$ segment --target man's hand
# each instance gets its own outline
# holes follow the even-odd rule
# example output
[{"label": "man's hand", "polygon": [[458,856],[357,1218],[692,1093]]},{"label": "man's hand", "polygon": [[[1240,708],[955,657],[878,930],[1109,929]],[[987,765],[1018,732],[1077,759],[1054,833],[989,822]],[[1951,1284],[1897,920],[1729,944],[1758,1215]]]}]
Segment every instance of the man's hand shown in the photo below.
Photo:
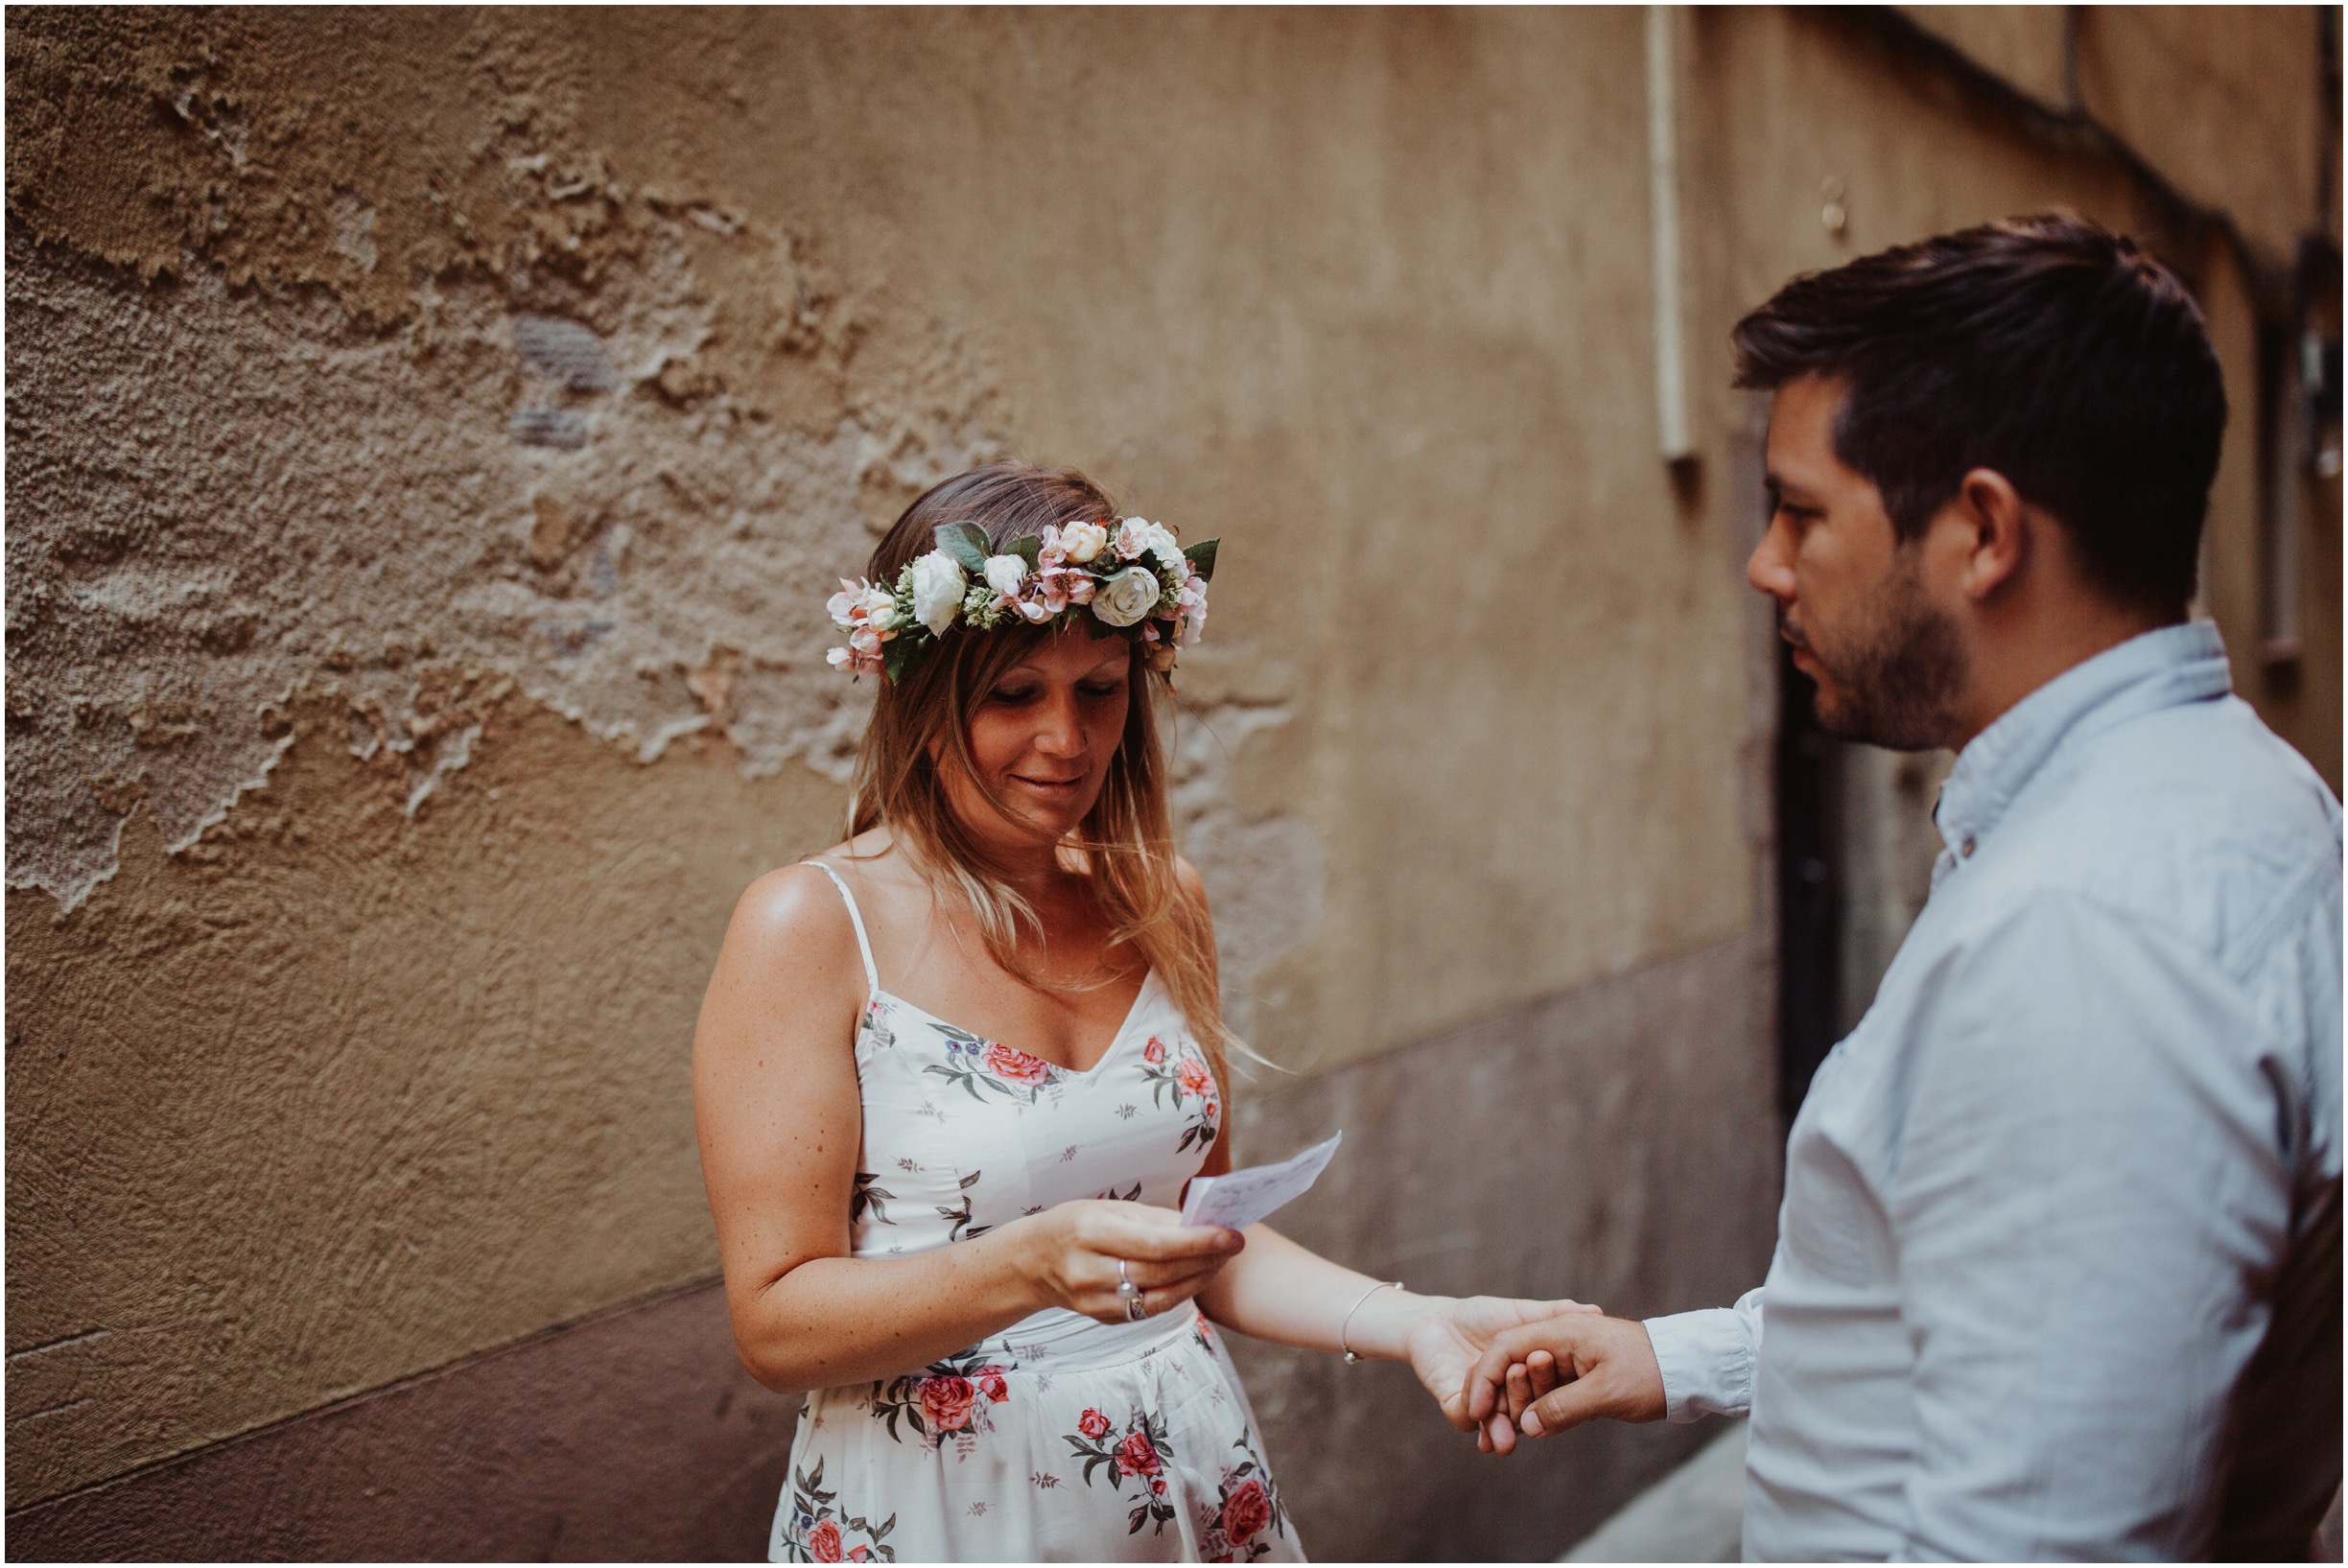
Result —
[{"label": "man's hand", "polygon": [[1653,1421],[1666,1416],[1666,1400],[1661,1375],[1646,1329],[1638,1322],[1578,1312],[1512,1329],[1495,1337],[1467,1380],[1468,1415],[1479,1426],[1479,1448],[1503,1455],[1513,1452],[1519,1433],[1541,1438],[1601,1416],[1629,1421]]},{"label": "man's hand", "polygon": [[1451,1424],[1463,1432],[1478,1429],[1466,1411],[1468,1377],[1478,1359],[1504,1332],[1536,1322],[1553,1321],[1561,1314],[1596,1319],[1599,1307],[1564,1299],[1542,1300],[1476,1297],[1464,1299],[1438,1299],[1406,1337],[1405,1346],[1411,1366]]}]

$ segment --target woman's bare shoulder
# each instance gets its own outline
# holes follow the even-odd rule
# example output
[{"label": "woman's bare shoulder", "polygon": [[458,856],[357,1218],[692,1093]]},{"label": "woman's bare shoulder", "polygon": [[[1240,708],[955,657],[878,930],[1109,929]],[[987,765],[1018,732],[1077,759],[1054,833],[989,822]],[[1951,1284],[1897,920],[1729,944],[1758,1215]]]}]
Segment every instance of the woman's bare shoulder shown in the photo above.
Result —
[{"label": "woman's bare shoulder", "polygon": [[848,882],[852,894],[869,894],[876,864],[891,859],[885,831],[876,830],[832,847],[807,859],[773,869],[750,883],[739,900],[728,934],[729,947],[738,940],[779,956],[784,948],[820,959],[834,947],[853,953],[856,945],[847,904],[821,860]]}]

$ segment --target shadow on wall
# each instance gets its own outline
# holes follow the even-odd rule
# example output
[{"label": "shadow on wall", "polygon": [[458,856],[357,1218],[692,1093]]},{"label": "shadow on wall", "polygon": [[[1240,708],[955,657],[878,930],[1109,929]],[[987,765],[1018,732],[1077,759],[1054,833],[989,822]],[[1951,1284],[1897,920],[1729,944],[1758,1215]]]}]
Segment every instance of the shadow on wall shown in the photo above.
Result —
[{"label": "shadow on wall", "polygon": [[796,1404],[757,1385],[738,1362],[720,1286],[711,1283],[634,1305],[8,1516],[7,1552],[13,1560],[756,1560],[763,1557],[768,1524],[783,1484]]}]

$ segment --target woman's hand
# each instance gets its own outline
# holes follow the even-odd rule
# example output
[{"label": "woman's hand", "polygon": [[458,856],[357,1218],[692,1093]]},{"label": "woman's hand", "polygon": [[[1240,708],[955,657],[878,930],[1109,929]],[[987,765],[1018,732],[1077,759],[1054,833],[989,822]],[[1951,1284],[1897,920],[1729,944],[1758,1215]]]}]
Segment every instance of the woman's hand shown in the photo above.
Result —
[{"label": "woman's hand", "polygon": [[1468,1413],[1468,1377],[1494,1341],[1509,1330],[1569,1313],[1599,1314],[1600,1308],[1569,1300],[1538,1300],[1474,1296],[1467,1299],[1432,1298],[1427,1301],[1431,1309],[1409,1332],[1404,1343],[1411,1367],[1454,1427],[1464,1432],[1478,1430],[1479,1424]]},{"label": "woman's hand", "polygon": [[[1201,1292],[1246,1244],[1241,1233],[1218,1227],[1185,1226],[1174,1209],[1123,1201],[1078,1199],[1005,1226],[999,1233],[1015,1250],[1019,1268],[1047,1305],[1062,1306],[1112,1325],[1129,1321],[1126,1299],[1119,1295],[1120,1262],[1149,1315],[1158,1315]],[[1471,1366],[1481,1346],[1467,1358]]]}]

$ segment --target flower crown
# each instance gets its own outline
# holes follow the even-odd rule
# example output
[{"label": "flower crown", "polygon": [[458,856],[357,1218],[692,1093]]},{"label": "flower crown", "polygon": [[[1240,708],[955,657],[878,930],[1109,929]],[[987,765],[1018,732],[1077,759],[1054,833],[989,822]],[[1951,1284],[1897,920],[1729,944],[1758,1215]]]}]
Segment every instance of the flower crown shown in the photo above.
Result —
[{"label": "flower crown", "polygon": [[847,578],[827,605],[835,626],[847,634],[847,646],[830,649],[829,664],[855,676],[881,672],[894,685],[922,663],[955,624],[986,631],[1012,620],[1037,626],[1089,608],[1096,637],[1115,633],[1141,644],[1152,669],[1170,670],[1178,648],[1195,645],[1205,623],[1207,585],[1213,573],[1218,539],[1183,548],[1171,528],[1136,517],[1117,522],[1076,522],[1015,539],[1001,554],[992,554],[985,530],[966,521],[936,527],[936,549],[904,567],[892,588]]}]

